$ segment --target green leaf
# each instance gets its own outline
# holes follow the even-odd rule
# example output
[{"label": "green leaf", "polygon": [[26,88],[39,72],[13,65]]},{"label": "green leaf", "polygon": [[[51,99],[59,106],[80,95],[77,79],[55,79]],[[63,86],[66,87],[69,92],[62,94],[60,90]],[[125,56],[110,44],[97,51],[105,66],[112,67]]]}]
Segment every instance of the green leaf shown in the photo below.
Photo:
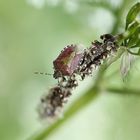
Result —
[{"label": "green leaf", "polygon": [[138,55],[140,55],[140,48],[138,51]]},{"label": "green leaf", "polygon": [[140,25],[140,23],[137,21],[136,21],[131,25],[130,25],[129,29],[128,27],[126,34],[128,32],[129,35],[126,37],[128,38],[132,36],[136,31],[139,27]]},{"label": "green leaf", "polygon": [[[140,25],[130,37],[128,42],[128,46],[130,47],[134,47],[132,48],[137,47],[138,47],[138,45],[140,41],[139,36],[140,38]],[[140,46],[139,45],[139,47],[140,47]]]},{"label": "green leaf", "polygon": [[128,47],[132,47],[128,45],[128,43],[132,36],[136,34],[135,33],[139,30],[140,26],[140,23],[138,21],[134,21],[136,22],[133,22],[123,34],[123,38],[125,38],[124,41],[124,45]]},{"label": "green leaf", "polygon": [[133,6],[132,7],[128,13],[126,19],[126,29],[125,27],[126,31],[129,25],[130,24],[135,20],[140,11],[140,2],[137,3]]},{"label": "green leaf", "polygon": [[136,44],[137,47],[140,47],[140,39],[139,39]]}]

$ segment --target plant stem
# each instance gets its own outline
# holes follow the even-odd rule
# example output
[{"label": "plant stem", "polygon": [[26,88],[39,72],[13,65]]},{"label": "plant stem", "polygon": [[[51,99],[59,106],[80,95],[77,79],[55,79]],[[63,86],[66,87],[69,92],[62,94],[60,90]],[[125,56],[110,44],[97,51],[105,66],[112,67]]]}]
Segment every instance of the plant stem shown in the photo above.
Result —
[{"label": "plant stem", "polygon": [[137,51],[137,53],[129,51],[131,50],[126,50],[131,54],[134,55],[138,55],[139,56],[140,55]]},{"label": "plant stem", "polygon": [[124,89],[118,88],[107,88],[106,91],[109,92],[114,93],[118,93],[122,95],[129,95],[127,94],[136,95],[140,95],[140,90],[133,89],[123,88]]},{"label": "plant stem", "polygon": [[98,91],[95,87],[94,87],[90,89],[85,93],[87,94],[85,94],[78,99],[78,101],[76,100],[71,106],[64,114],[64,118],[63,118],[59,120],[53,124],[48,128],[46,128],[42,130],[38,133],[35,135],[34,135],[27,140],[43,140],[49,136],[59,127],[67,120],[71,118],[72,116],[85,107],[92,101],[93,101],[98,94],[97,95]]},{"label": "plant stem", "polygon": [[111,64],[119,59],[124,52],[126,50],[122,47],[123,48],[120,48],[115,56],[113,56],[108,60],[104,63],[105,64],[100,66],[97,78],[95,81],[96,81],[94,86],[100,89],[101,84],[102,86],[101,82],[102,84],[104,74],[106,70]]}]

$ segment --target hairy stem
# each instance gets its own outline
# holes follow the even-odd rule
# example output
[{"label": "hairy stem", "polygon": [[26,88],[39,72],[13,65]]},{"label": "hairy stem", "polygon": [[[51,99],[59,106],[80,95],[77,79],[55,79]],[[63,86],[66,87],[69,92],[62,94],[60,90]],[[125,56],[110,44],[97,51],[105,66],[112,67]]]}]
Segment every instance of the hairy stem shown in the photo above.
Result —
[{"label": "hairy stem", "polygon": [[123,47],[121,48],[120,48],[115,56],[113,56],[108,60],[103,64],[105,65],[101,65],[101,67],[99,69],[98,75],[94,86],[98,87],[99,89],[101,84],[102,86],[101,82],[103,81],[103,77],[106,70],[112,63],[118,60],[123,53],[124,53],[125,49]]},{"label": "hairy stem", "polygon": [[58,128],[67,120],[71,118],[72,116],[85,107],[86,107],[86,105],[90,103],[90,102],[94,100],[97,95],[98,91],[95,87],[94,87],[90,89],[85,93],[87,94],[85,94],[78,99],[78,101],[75,101],[71,106],[64,114],[64,118],[63,118],[59,120],[53,124],[48,128],[46,128],[42,130],[38,133],[37,132],[35,136],[34,134],[32,138],[31,136],[28,140],[43,140],[49,136]]}]

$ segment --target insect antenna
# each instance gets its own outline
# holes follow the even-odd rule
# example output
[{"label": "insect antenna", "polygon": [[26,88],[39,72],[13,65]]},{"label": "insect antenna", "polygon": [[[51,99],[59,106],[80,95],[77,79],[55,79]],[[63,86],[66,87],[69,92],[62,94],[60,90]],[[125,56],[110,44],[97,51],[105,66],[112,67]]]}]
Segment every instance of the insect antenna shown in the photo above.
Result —
[{"label": "insect antenna", "polygon": [[47,75],[51,76],[54,75],[46,72],[40,72],[36,71],[35,73],[34,71],[34,74],[41,75]]}]

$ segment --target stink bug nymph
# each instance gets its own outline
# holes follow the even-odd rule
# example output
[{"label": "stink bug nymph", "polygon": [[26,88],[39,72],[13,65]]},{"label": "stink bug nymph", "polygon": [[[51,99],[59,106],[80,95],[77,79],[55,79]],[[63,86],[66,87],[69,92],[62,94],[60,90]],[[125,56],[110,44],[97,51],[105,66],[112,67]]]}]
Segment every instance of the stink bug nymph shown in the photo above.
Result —
[{"label": "stink bug nymph", "polygon": [[83,55],[82,50],[81,51],[77,45],[68,45],[53,62],[54,68],[54,76],[53,74],[54,78],[58,79],[56,78],[66,76],[71,76],[75,71],[77,68],[79,64],[81,59],[82,59]]}]

